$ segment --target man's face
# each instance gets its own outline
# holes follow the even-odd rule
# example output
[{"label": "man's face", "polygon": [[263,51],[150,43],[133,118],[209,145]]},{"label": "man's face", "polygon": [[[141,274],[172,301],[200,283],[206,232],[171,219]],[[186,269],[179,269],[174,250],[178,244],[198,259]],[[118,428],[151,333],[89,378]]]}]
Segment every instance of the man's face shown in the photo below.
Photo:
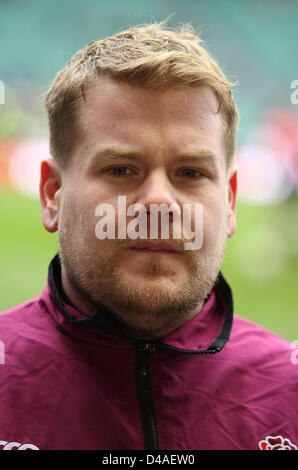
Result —
[{"label": "man's face", "polygon": [[[227,238],[234,232],[234,210],[236,187],[226,170],[223,125],[214,93],[207,87],[154,91],[130,85],[107,78],[101,78],[88,89],[80,116],[82,135],[67,167],[61,174],[62,185],[57,192],[57,214],[59,237],[59,251],[62,262],[62,282],[67,293],[87,315],[104,306],[110,308],[123,323],[125,329],[131,335],[144,338],[162,337],[193,317],[212,288],[220,268]],[[99,218],[94,214],[98,204],[109,203],[115,208],[116,228],[118,221],[117,206],[118,196],[126,196],[126,206],[139,203],[147,208],[149,225],[150,204],[178,204],[183,215],[183,204],[203,204],[203,245],[199,250],[187,251],[183,248],[185,240],[158,240],[172,243],[173,252],[164,245],[158,248],[142,245],[143,240],[98,239],[94,231]],[[127,223],[133,218],[127,217]]]}]

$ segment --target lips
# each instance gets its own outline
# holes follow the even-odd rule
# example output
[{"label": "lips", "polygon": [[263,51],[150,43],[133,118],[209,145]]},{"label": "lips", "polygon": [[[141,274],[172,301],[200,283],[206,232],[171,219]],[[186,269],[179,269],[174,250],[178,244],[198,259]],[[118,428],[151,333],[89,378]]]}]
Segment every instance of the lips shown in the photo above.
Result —
[{"label": "lips", "polygon": [[181,253],[182,251],[180,247],[176,244],[167,242],[159,241],[153,242],[155,241],[140,241],[129,246],[130,249],[138,251],[149,251],[168,252],[172,252]]}]

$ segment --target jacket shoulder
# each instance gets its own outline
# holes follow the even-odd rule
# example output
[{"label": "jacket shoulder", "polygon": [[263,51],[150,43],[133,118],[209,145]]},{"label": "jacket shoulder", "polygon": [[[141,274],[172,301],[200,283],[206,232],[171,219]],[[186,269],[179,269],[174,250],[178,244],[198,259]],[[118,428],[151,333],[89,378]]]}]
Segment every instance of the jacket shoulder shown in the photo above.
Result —
[{"label": "jacket shoulder", "polygon": [[30,329],[41,328],[46,316],[42,315],[47,309],[45,304],[42,299],[42,295],[40,295],[0,313],[0,340],[4,341],[18,336],[22,336],[25,331],[29,331]]},{"label": "jacket shoulder", "polygon": [[229,343],[230,350],[235,357],[244,365],[256,371],[259,370],[262,375],[270,374],[271,377],[277,375],[281,379],[282,376],[287,377],[297,383],[298,374],[298,358],[296,361],[296,356],[298,356],[298,348],[292,343],[267,329],[239,316],[235,316],[234,322]]},{"label": "jacket shoulder", "polygon": [[235,314],[233,327],[232,332],[232,336],[234,340],[236,340],[248,343],[258,341],[262,338],[262,343],[269,345],[273,347],[286,348],[291,347],[291,342],[283,338],[276,333],[268,329],[249,320],[239,316]]}]

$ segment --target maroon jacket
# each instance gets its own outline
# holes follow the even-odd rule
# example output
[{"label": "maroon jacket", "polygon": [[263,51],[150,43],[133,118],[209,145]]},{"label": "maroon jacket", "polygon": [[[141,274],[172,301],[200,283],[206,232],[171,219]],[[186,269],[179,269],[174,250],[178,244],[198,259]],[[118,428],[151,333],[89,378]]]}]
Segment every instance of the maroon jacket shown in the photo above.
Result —
[{"label": "maroon jacket", "polygon": [[59,260],[57,255],[49,266],[49,282],[41,295],[0,315],[0,438],[0,449],[103,449],[107,450],[142,449],[188,450],[296,448],[298,441],[298,365],[291,363],[291,344],[246,320],[233,316],[233,303],[230,288],[221,274],[210,296],[197,316],[160,341],[148,343],[131,339],[122,334],[111,312],[96,313],[92,318],[86,318],[66,301],[61,286],[61,276]]}]

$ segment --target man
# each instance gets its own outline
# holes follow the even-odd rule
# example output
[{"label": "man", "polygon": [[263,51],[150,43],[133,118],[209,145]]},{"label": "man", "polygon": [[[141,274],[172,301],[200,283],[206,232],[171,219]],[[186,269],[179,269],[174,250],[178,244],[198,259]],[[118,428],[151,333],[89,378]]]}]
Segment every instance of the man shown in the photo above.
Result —
[{"label": "man", "polygon": [[[48,282],[42,295],[1,315],[1,338],[5,346],[5,362],[0,371],[0,436],[3,448],[78,449],[225,449],[295,448],[298,441],[297,408],[297,372],[290,360],[291,350],[287,342],[239,317],[233,318],[233,304],[231,290],[220,272],[226,241],[234,233],[237,178],[234,160],[238,115],[229,83],[215,61],[200,45],[200,40],[189,27],[172,32],[162,23],[133,28],[89,45],[78,53],[57,76],[45,99],[49,117],[51,158],[42,162],[40,188],[43,222],[45,230],[59,234],[59,254],[50,262]],[[151,217],[155,206],[168,208],[169,238],[162,237],[162,216],[158,224],[158,237],[150,237]],[[198,249],[186,249],[187,233],[198,234],[199,228],[204,236]],[[185,228],[187,207],[191,218],[190,228],[174,238],[178,213]],[[137,230],[129,232],[124,227],[136,220],[144,229],[142,237],[137,237]],[[110,216],[100,225],[109,208],[113,208],[114,224]],[[119,200],[135,210],[120,211]],[[196,227],[198,213],[203,214],[203,223]]]}]

